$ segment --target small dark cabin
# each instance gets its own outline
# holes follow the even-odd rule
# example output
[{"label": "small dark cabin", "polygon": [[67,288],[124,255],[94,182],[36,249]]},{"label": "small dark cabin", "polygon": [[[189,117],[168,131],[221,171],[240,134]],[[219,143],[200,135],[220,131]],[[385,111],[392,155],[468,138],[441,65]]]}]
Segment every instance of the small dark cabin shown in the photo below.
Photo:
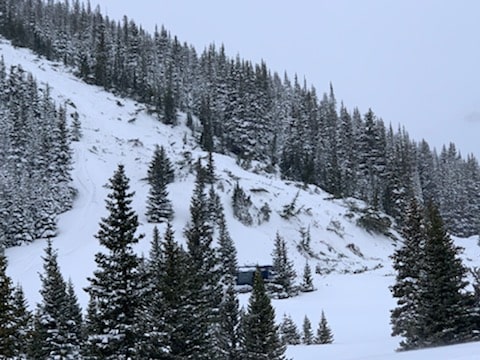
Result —
[{"label": "small dark cabin", "polygon": [[238,268],[237,275],[237,285],[249,285],[253,286],[254,276],[257,269],[259,269],[262,277],[266,282],[271,279],[273,275],[273,266],[269,265],[265,265],[263,266],[243,266]]}]

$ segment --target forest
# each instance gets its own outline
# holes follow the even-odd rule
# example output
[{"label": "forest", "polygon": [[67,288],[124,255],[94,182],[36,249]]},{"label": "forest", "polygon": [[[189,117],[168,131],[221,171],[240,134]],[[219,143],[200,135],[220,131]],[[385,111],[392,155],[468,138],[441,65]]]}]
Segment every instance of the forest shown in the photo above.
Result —
[{"label": "forest", "polygon": [[[301,286],[294,285],[295,274],[281,234],[276,235],[272,257],[274,277],[266,282],[256,270],[247,308],[240,309],[236,286],[237,263],[235,246],[226,226],[224,210],[213,185],[216,181],[212,152],[234,156],[238,164],[251,172],[280,175],[283,179],[320,186],[334,198],[357,198],[365,201],[373,213],[387,213],[404,240],[392,255],[395,283],[390,290],[398,305],[391,313],[392,335],[402,335],[401,351],[477,340],[480,323],[480,270],[465,267],[449,234],[466,237],[479,234],[480,168],[473,154],[464,158],[454,144],[433,150],[425,140],[414,141],[403,128],[393,129],[369,108],[363,115],[358,108],[351,109],[337,100],[332,86],[321,96],[305,81],[271,72],[265,63],[254,64],[239,57],[229,58],[224,47],[209,46],[200,54],[191,46],[181,42],[162,27],[150,35],[128,17],[117,23],[80,1],[0,0],[0,34],[18,47],[28,47],[39,55],[70,67],[79,79],[145,104],[161,123],[175,127],[182,112],[199,145],[208,155],[206,167],[199,159],[192,170],[196,178],[190,205],[190,218],[184,229],[185,247],[177,242],[169,221],[175,216],[166,186],[176,179],[164,147],[156,147],[145,179],[150,187],[145,215],[148,223],[167,223],[164,235],[154,228],[147,257],[138,256],[132,247],[146,235],[137,233],[138,217],[131,205],[134,195],[123,165],[119,165],[106,187],[111,191],[106,200],[107,217],[101,218],[96,238],[104,250],[95,254],[96,267],[85,290],[91,298],[83,314],[71,281],[63,278],[51,240],[56,235],[58,215],[72,208],[76,193],[72,185],[72,142],[81,141],[81,126],[76,112],[68,114],[64,106],[53,103],[48,86],[39,87],[34,77],[17,65],[8,69],[0,58],[0,249],[49,238],[45,249],[40,302],[34,311],[30,311],[20,285],[15,286],[6,273],[7,259],[0,251],[0,355],[10,359],[284,359],[287,344],[326,344],[334,341],[323,310],[316,336],[312,332],[310,320],[305,316],[302,335],[288,316],[277,326],[271,297],[284,298],[315,290],[307,261]],[[237,181],[232,192],[233,217],[246,226],[252,226],[251,200]],[[258,221],[268,222],[271,211],[266,203],[258,212]],[[296,198],[279,215],[286,220],[293,216]],[[300,244],[306,250],[310,234],[304,230]]]},{"label": "forest", "polygon": [[[266,63],[254,64],[239,57],[229,58],[223,46],[210,45],[200,53],[186,43],[182,43],[162,26],[151,35],[126,16],[121,22],[112,21],[100,11],[78,1],[2,0],[0,4],[0,33],[15,45],[29,48],[48,59],[73,67],[77,76],[89,83],[98,85],[121,96],[130,97],[145,104],[163,123],[175,126],[178,112],[186,113],[189,119],[198,118],[201,126],[189,122],[203,149],[234,156],[244,168],[257,172],[278,173],[285,179],[318,185],[337,198],[355,197],[366,201],[374,211],[382,211],[394,218],[400,227],[411,197],[423,203],[433,200],[437,203],[448,230],[459,237],[478,234],[480,201],[480,169],[474,155],[463,156],[454,144],[448,144],[438,150],[430,147],[426,140],[411,140],[406,129],[393,129],[370,109],[363,114],[356,108],[350,110],[343,102],[338,103],[332,86],[322,95],[318,95],[315,88],[297,78],[270,72]],[[9,108],[8,99],[3,99],[3,108]]]}]

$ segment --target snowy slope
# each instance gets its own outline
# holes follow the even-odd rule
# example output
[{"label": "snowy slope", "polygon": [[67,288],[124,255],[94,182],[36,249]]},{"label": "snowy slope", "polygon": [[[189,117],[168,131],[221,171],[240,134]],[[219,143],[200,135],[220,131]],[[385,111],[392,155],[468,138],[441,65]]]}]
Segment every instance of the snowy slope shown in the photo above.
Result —
[{"label": "snowy slope", "polygon": [[[311,246],[315,256],[308,259],[312,268],[319,267],[323,273],[314,275],[317,291],[291,299],[274,301],[278,318],[288,312],[300,328],[304,315],[309,317],[315,329],[323,308],[335,335],[335,344],[327,346],[295,346],[288,349],[289,356],[295,359],[424,359],[433,356],[439,359],[475,359],[467,356],[480,349],[480,344],[470,344],[462,346],[399,354],[393,353],[399,341],[390,337],[389,310],[395,306],[388,289],[393,280],[389,257],[396,243],[387,237],[372,235],[357,227],[345,200],[330,200],[328,194],[315,187],[302,188],[269,175],[259,175],[244,170],[237,166],[234,159],[216,154],[214,158],[219,184],[218,190],[225,208],[229,230],[236,244],[240,265],[270,264],[274,237],[277,231],[287,240],[290,256],[295,263],[299,276],[307,258],[297,250],[300,228],[310,228],[312,241]],[[82,123],[83,139],[78,143],[74,143],[74,185],[79,191],[73,209],[59,217],[59,236],[54,239],[54,247],[58,249],[60,266],[65,277],[73,280],[81,304],[85,309],[88,295],[82,290],[94,268],[94,254],[100,249],[95,238],[100,218],[106,214],[104,201],[108,192],[104,186],[120,162],[124,165],[136,194],[133,205],[141,222],[140,231],[147,236],[138,246],[138,252],[147,253],[153,225],[147,224],[144,214],[148,188],[144,179],[155,144],[164,145],[175,167],[176,181],[168,187],[175,211],[174,227],[177,240],[182,241],[183,229],[189,218],[189,207],[194,178],[189,169],[192,162],[207,155],[197,147],[189,129],[182,125],[175,127],[165,126],[147,112],[144,106],[133,101],[119,98],[99,88],[82,83],[60,64],[48,62],[23,49],[14,49],[7,41],[0,41],[0,52],[8,66],[20,64],[25,70],[33,73],[39,83],[49,83],[53,97],[58,104],[66,104],[70,113],[78,111]],[[32,244],[6,250],[9,261],[9,275],[22,284],[32,308],[39,300],[40,281],[37,273],[42,272],[43,240]],[[233,218],[230,203],[233,187],[237,181],[252,198],[254,205],[258,210],[266,201],[272,210],[271,220],[267,223],[246,227]],[[480,265],[480,249],[475,238],[458,240],[466,249],[464,256],[468,266]],[[297,206],[302,209],[298,215],[288,220],[283,219],[279,214],[284,206],[292,201],[298,192]],[[246,304],[249,295],[241,295],[241,303]]]}]

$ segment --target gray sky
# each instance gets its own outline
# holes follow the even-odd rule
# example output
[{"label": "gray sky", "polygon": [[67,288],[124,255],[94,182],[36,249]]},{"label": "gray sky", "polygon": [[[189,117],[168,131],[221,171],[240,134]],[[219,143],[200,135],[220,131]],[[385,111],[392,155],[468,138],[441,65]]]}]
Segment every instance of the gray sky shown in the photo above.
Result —
[{"label": "gray sky", "polygon": [[286,70],[292,79],[294,74],[314,85],[320,94],[327,91],[331,80],[338,100],[342,100],[350,110],[357,105],[363,114],[370,108],[387,123],[404,125],[412,138],[419,140],[423,138],[438,149],[444,144],[454,141],[464,156],[471,152],[480,159],[480,142],[476,139],[480,131],[480,20],[480,1],[472,0],[443,1],[439,0],[295,0],[246,0],[238,1],[216,0],[90,0],[92,5],[100,4],[103,12],[117,20],[126,14],[148,30],[153,30],[155,24],[163,25],[181,41],[191,44],[200,52],[210,43],[224,44],[228,55],[241,57],[256,62],[263,58],[271,69],[280,73]]}]

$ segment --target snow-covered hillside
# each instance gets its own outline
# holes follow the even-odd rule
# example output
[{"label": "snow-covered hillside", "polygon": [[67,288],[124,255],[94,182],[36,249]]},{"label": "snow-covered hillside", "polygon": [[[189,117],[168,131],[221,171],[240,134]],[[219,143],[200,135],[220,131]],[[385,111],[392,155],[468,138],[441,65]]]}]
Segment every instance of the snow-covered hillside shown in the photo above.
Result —
[{"label": "snow-covered hillside", "polygon": [[[330,199],[328,194],[313,186],[307,187],[285,182],[271,175],[257,174],[241,169],[232,157],[215,154],[214,159],[218,181],[218,191],[225,206],[228,228],[237,246],[239,265],[270,264],[274,238],[277,232],[287,241],[290,256],[300,276],[307,257],[297,249],[301,229],[310,229],[312,253],[308,257],[311,268],[320,270],[313,280],[317,291],[286,300],[274,300],[278,320],[285,313],[290,314],[300,328],[304,316],[308,315],[315,328],[324,309],[335,336],[335,344],[320,346],[296,346],[288,348],[288,355],[295,359],[422,359],[433,357],[440,359],[475,359],[474,353],[480,351],[480,344],[475,344],[398,354],[394,352],[399,340],[390,337],[389,310],[395,305],[388,288],[394,282],[389,258],[396,243],[389,237],[370,234],[356,225],[358,213],[351,211],[352,207],[363,208],[362,202]],[[190,130],[182,124],[175,127],[163,125],[141,105],[131,100],[119,98],[97,87],[84,84],[60,64],[48,62],[23,49],[14,49],[7,41],[0,41],[0,52],[7,66],[20,64],[26,71],[33,73],[39,83],[49,84],[52,96],[58,104],[66,104],[69,112],[78,112],[82,123],[83,139],[74,145],[74,160],[73,181],[78,193],[73,209],[59,217],[59,234],[52,244],[58,249],[60,266],[65,277],[73,280],[81,304],[85,309],[88,299],[83,289],[95,266],[94,255],[100,248],[95,237],[101,217],[106,215],[104,200],[108,192],[105,185],[119,163],[124,164],[132,189],[136,192],[134,205],[141,223],[140,231],[147,235],[138,246],[138,252],[147,253],[153,225],[147,223],[144,214],[148,188],[144,178],[156,144],[164,146],[175,167],[176,181],[168,188],[175,212],[173,224],[177,240],[182,241],[183,230],[189,218],[189,208],[194,178],[190,167],[199,157],[206,158],[206,154],[197,147]],[[43,240],[31,244],[6,250],[9,261],[9,273],[15,281],[20,282],[32,307],[40,300],[40,282],[38,273],[42,271]],[[266,202],[273,211],[268,222],[247,227],[234,219],[230,203],[234,185],[238,182],[251,198],[254,205],[253,213]],[[466,248],[464,258],[468,266],[480,266],[480,250],[476,238],[458,239],[458,244]],[[289,220],[279,216],[284,206],[291,203],[298,193],[296,207],[300,212]],[[248,302],[248,293],[240,296],[242,304]]]}]

